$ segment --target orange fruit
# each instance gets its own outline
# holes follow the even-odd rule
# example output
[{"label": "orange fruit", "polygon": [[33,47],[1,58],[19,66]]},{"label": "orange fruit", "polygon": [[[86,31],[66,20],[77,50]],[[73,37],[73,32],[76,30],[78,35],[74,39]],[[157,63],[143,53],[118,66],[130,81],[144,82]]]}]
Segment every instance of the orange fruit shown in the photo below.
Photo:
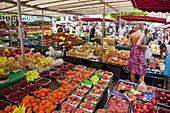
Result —
[{"label": "orange fruit", "polygon": [[52,96],[55,98],[57,98],[57,94],[54,93]]},{"label": "orange fruit", "polygon": [[40,101],[40,99],[36,98],[35,101],[37,103],[41,102]]},{"label": "orange fruit", "polygon": [[48,107],[45,111],[46,113],[50,113],[51,111],[50,107],[49,109]]},{"label": "orange fruit", "polygon": [[25,113],[32,113],[32,110],[29,110]]},{"label": "orange fruit", "polygon": [[45,97],[47,95],[45,93],[41,93],[40,95],[41,97]]},{"label": "orange fruit", "polygon": [[42,111],[37,112],[40,113],[45,113],[45,112],[41,110]]},{"label": "orange fruit", "polygon": [[46,108],[46,106],[44,105],[40,105],[39,108],[40,112],[42,110],[43,112]]},{"label": "orange fruit", "polygon": [[54,104],[53,106],[52,104],[50,107],[51,110],[54,110],[55,108]]},{"label": "orange fruit", "polygon": [[25,106],[28,108],[30,108],[32,106],[31,103],[29,103]]},{"label": "orange fruit", "polygon": [[37,105],[37,103],[32,103],[32,105],[33,107]]},{"label": "orange fruit", "polygon": [[34,103],[35,101],[35,99],[33,97],[31,100],[31,103]]},{"label": "orange fruit", "polygon": [[52,102],[47,102],[46,105],[46,107],[50,107],[52,104]]},{"label": "orange fruit", "polygon": [[51,96],[50,96],[47,98],[51,101],[53,97]]},{"label": "orange fruit", "polygon": [[6,106],[5,111],[6,112],[10,112],[12,110],[11,106]]},{"label": "orange fruit", "polygon": [[12,111],[13,110],[18,107],[17,105],[13,105],[12,107]]},{"label": "orange fruit", "polygon": [[34,105],[34,111],[38,111],[39,107],[37,104],[35,107]]},{"label": "orange fruit", "polygon": [[25,105],[29,103],[29,99],[23,99],[23,102]]},{"label": "orange fruit", "polygon": [[42,100],[41,103],[42,104],[44,105],[48,102],[46,100]]},{"label": "orange fruit", "polygon": [[54,93],[58,93],[58,90],[54,90]]}]

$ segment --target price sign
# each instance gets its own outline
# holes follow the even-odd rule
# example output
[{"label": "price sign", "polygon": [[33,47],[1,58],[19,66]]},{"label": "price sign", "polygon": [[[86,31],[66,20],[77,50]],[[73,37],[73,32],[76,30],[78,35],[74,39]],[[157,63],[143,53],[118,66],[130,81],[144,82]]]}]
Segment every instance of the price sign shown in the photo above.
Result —
[{"label": "price sign", "polygon": [[134,94],[134,95],[139,94],[141,93],[133,89],[129,91]]},{"label": "price sign", "polygon": [[93,84],[94,85],[98,83],[99,79],[97,75],[93,75],[95,76],[92,76],[91,80]]},{"label": "price sign", "polygon": [[25,113],[26,112],[26,108],[23,104],[22,108],[21,106],[15,108],[13,112],[11,113]]},{"label": "price sign", "polygon": [[0,57],[0,63],[5,62],[7,62],[7,57]]},{"label": "price sign", "polygon": [[23,74],[26,76],[26,80],[27,82],[31,81],[35,81],[33,80],[40,78],[39,74],[37,70],[33,70],[29,71]]},{"label": "price sign", "polygon": [[105,54],[107,55],[111,52],[109,50],[106,50]]},{"label": "price sign", "polygon": [[61,36],[58,38],[61,39],[63,42],[65,39],[65,37]]},{"label": "price sign", "polygon": [[71,44],[73,42],[69,41],[68,40],[68,44]]}]

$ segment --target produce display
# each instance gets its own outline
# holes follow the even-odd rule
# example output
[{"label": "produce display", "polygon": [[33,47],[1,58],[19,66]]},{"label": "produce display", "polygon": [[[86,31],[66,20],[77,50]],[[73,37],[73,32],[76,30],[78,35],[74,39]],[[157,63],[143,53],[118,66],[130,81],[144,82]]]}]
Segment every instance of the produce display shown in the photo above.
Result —
[{"label": "produce display", "polygon": [[18,88],[22,88],[26,87],[31,84],[31,83],[24,80],[25,81],[21,81],[14,86]]},{"label": "produce display", "polygon": [[55,104],[54,104],[48,100],[41,100],[39,104],[35,106],[34,105],[33,111],[41,113],[44,112],[42,113],[46,112],[44,113],[49,113],[53,111],[56,107]]},{"label": "produce display", "polygon": [[151,44],[153,45],[149,45],[149,47],[152,53],[155,54],[159,55],[160,53],[159,45]]},{"label": "produce display", "polygon": [[129,59],[130,55],[130,51],[121,50],[117,52],[119,53],[118,54],[114,54],[114,56],[113,56],[108,59],[108,63],[119,65],[123,66],[127,66],[127,62],[128,64],[127,60]]},{"label": "produce display", "polygon": [[161,89],[156,89],[155,92],[155,97],[158,103],[159,104],[163,104],[165,106],[170,106],[170,92],[169,91],[159,90]]},{"label": "produce display", "polygon": [[135,88],[134,84],[127,83],[120,81],[122,82],[119,82],[115,90],[118,92],[123,93],[126,91],[127,91],[131,90]]},{"label": "produce display", "polygon": [[74,106],[67,104],[69,103],[63,102],[61,105],[61,112],[64,113],[74,113],[76,109]]},{"label": "produce display", "polygon": [[22,100],[21,105],[25,105],[26,107],[26,109],[33,109],[33,107],[38,105],[38,104],[41,100],[40,99],[33,96],[27,96],[29,95],[25,96]]},{"label": "produce display", "polygon": [[60,32],[60,33],[49,35],[51,36],[45,36],[43,37],[44,41],[44,46],[51,46],[49,45],[53,42],[54,43],[59,43],[59,45],[61,48],[66,47],[66,48],[69,47],[76,45],[78,45],[82,43],[84,43],[84,42],[81,38],[77,36],[73,36],[67,33],[64,33]]},{"label": "produce display", "polygon": [[5,107],[10,105],[10,103],[6,101],[0,100],[0,110],[6,109],[5,108]]},{"label": "produce display", "polygon": [[51,95],[52,92],[51,89],[45,88],[43,88],[39,90],[34,92],[34,94],[35,96],[40,98],[43,99],[44,99]]},{"label": "produce display", "polygon": [[41,87],[39,85],[35,84],[31,84],[29,85],[23,89],[24,91],[32,94],[35,92],[33,91],[39,90]]},{"label": "produce display", "polygon": [[3,110],[0,110],[0,113],[9,113],[13,112],[15,108],[19,108],[18,107],[17,105],[13,105],[11,106],[10,105],[6,106]]},{"label": "produce display", "polygon": [[52,95],[47,98],[52,102],[57,104],[62,102],[66,97],[66,94],[62,92],[57,89],[53,91]]},{"label": "produce display", "polygon": [[37,80],[36,79],[35,83],[42,86],[46,86],[52,81],[49,79],[45,78],[41,78]]},{"label": "produce display", "polygon": [[14,94],[9,95],[7,99],[13,103],[17,104],[18,103],[23,99],[21,98],[24,98],[27,94],[26,93],[21,91],[17,91],[17,92],[12,93]]},{"label": "produce display", "polygon": [[130,106],[128,105],[130,104],[129,101],[126,100],[119,97],[113,96],[111,96],[108,101],[105,107],[105,108],[107,112],[112,112],[110,113],[114,112],[119,113],[119,112],[123,112],[127,113],[129,109]]},{"label": "produce display", "polygon": [[80,106],[80,107],[90,111],[93,111],[95,107],[95,104],[90,102],[91,101],[87,101],[83,102]]},{"label": "produce display", "polygon": [[70,95],[69,97],[68,95],[66,102],[74,106],[78,106],[80,104],[81,100],[77,97]]},{"label": "produce display", "polygon": [[86,96],[85,100],[95,103],[97,103],[99,99],[99,97],[94,95],[89,94],[87,95]]},{"label": "produce display", "polygon": [[136,100],[132,102],[132,104],[134,107],[134,108],[133,112],[136,113],[142,113],[147,112],[152,113],[156,113],[156,110],[154,105],[149,103],[145,103],[143,104],[138,101],[137,102]]},{"label": "produce display", "polygon": [[[122,80],[119,80],[114,90],[109,95],[109,97],[105,105],[103,105],[103,109],[98,109],[97,105],[101,102],[103,102],[104,92],[107,92],[107,89],[112,81],[113,76],[114,76],[112,72],[104,71],[100,69],[96,71],[95,69],[91,68],[81,65],[76,65],[66,62],[60,64],[56,64],[56,60],[50,58],[46,58],[38,53],[31,55],[35,57],[36,63],[34,63],[35,67],[38,66],[37,68],[43,68],[44,70],[39,72],[41,77],[33,82],[21,81],[14,85],[16,87],[9,87],[0,91],[0,96],[1,96],[8,101],[0,100],[0,113],[12,112],[17,106],[9,106],[16,104],[21,105],[25,105],[26,109],[26,113],[87,113],[91,112],[102,113],[128,113],[131,111],[134,113],[154,113],[158,112],[159,113],[169,112],[164,110],[166,109],[160,108],[157,111],[156,107],[160,105],[164,107],[170,107],[169,100],[169,91],[164,90],[160,89],[155,89],[151,87],[148,87],[147,92],[143,93],[139,91],[136,91],[137,88],[135,83],[130,82]],[[50,86],[52,82],[56,82],[56,85],[58,85],[57,89],[50,89],[49,85]],[[117,56],[122,59],[126,59],[124,54],[130,54],[128,53],[119,52],[122,54]],[[133,101],[126,100],[124,96],[130,97]],[[154,96],[147,98],[146,94],[149,95],[149,94]],[[93,78],[98,77],[97,83]],[[34,56],[39,56],[40,58],[38,59]],[[132,104],[132,106],[129,105]]]},{"label": "produce display", "polygon": [[5,89],[1,91],[0,90],[0,94],[4,96],[7,96],[17,91],[19,89],[15,87],[9,87]]}]

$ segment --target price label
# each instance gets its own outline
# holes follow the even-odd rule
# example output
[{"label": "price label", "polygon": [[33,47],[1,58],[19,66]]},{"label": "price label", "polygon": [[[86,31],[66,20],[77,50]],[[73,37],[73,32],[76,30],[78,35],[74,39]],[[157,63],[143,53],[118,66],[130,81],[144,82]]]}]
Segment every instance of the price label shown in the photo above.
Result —
[{"label": "price label", "polygon": [[40,78],[39,74],[37,70],[33,70],[29,71],[23,74],[26,76],[26,80],[27,82],[34,81],[36,79]]},{"label": "price label", "polygon": [[7,57],[0,57],[0,63],[5,62],[7,62]]},{"label": "price label", "polygon": [[93,75],[95,76],[92,76],[91,80],[93,84],[94,85],[98,83],[99,79],[97,75]]},{"label": "price label", "polygon": [[73,42],[69,41],[68,40],[68,44],[71,44]]},{"label": "price label", "polygon": [[15,108],[13,112],[11,113],[25,113],[26,112],[26,108],[23,104],[22,108],[21,106]]},{"label": "price label", "polygon": [[4,75],[4,69],[0,69],[0,74],[3,75]]},{"label": "price label", "polygon": [[61,39],[63,42],[65,39],[65,37],[61,36],[58,38]]},{"label": "price label", "polygon": [[134,95],[139,94],[141,93],[133,89],[129,91],[134,94]]},{"label": "price label", "polygon": [[10,53],[9,52],[8,48],[5,48],[4,52]]},{"label": "price label", "polygon": [[111,52],[109,50],[106,50],[105,54],[107,55]]}]

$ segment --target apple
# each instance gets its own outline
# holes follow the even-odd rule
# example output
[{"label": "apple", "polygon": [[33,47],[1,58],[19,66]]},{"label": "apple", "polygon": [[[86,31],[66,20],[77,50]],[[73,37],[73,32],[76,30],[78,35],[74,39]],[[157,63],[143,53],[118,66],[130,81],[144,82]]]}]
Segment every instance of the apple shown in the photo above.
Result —
[{"label": "apple", "polygon": [[143,102],[147,102],[147,98],[143,97],[142,100]]},{"label": "apple", "polygon": [[166,94],[165,92],[161,92],[161,96],[163,97],[167,95]]},{"label": "apple", "polygon": [[133,106],[136,106],[138,104],[137,100],[134,100],[132,103]]},{"label": "apple", "polygon": [[151,101],[153,105],[157,105],[157,101],[156,98],[151,98]]}]

